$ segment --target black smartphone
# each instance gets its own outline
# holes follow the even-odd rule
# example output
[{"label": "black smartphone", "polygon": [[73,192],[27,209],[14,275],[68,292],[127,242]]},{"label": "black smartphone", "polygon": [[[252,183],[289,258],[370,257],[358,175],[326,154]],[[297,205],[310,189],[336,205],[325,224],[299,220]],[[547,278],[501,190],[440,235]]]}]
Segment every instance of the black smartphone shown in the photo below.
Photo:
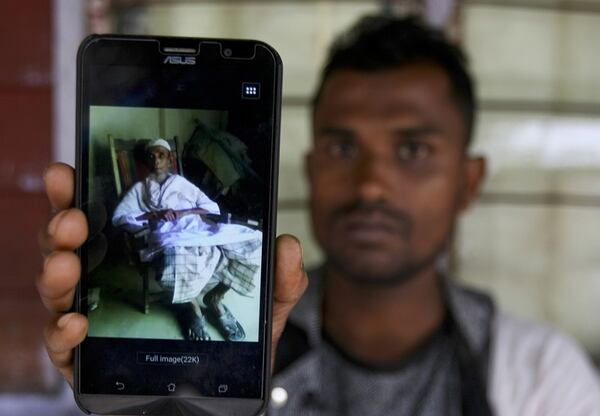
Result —
[{"label": "black smartphone", "polygon": [[83,269],[74,308],[89,318],[89,333],[75,353],[75,394],[78,405],[86,412],[105,414],[168,415],[253,415],[265,410],[269,391],[271,330],[270,318],[276,211],[282,64],[276,50],[261,41],[138,36],[94,35],[84,40],[78,52],[76,190],[76,204],[87,215],[91,235],[79,252]]}]

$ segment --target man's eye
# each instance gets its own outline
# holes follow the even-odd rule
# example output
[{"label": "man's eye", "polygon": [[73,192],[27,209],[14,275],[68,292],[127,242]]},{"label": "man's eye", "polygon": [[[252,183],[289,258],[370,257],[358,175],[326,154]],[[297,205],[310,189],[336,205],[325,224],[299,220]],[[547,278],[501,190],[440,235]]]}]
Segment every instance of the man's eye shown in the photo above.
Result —
[{"label": "man's eye", "polygon": [[327,148],[328,154],[333,158],[350,158],[355,156],[357,152],[357,147],[355,143],[351,141],[347,140],[339,140],[330,143]]},{"label": "man's eye", "polygon": [[397,156],[399,160],[404,161],[411,161],[420,160],[424,159],[430,155],[431,149],[429,145],[425,143],[411,141],[411,142],[402,143],[398,148],[397,152]]}]

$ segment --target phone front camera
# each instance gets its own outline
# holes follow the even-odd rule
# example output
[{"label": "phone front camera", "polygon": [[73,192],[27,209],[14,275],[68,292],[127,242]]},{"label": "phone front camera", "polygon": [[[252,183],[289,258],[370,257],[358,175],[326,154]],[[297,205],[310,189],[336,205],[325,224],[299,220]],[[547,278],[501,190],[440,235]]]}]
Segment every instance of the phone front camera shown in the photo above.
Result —
[{"label": "phone front camera", "polygon": [[232,55],[232,50],[229,48],[225,48],[223,52],[226,57],[231,57]]}]

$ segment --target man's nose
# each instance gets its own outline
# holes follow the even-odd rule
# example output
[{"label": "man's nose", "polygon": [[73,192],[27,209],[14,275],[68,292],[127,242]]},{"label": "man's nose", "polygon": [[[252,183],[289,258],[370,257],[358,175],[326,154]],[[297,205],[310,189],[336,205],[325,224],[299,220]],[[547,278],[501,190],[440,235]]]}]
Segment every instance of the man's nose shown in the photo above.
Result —
[{"label": "man's nose", "polygon": [[389,189],[390,175],[387,158],[380,155],[372,154],[368,154],[362,156],[355,170],[355,183],[357,187],[357,192],[360,198],[366,201],[375,201],[385,199]]}]

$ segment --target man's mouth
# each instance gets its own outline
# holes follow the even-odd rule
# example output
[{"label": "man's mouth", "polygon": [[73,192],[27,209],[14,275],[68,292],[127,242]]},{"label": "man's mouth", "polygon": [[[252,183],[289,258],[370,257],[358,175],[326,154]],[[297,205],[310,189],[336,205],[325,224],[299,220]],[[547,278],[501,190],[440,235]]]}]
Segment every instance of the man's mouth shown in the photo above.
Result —
[{"label": "man's mouth", "polygon": [[345,238],[351,242],[363,245],[375,245],[384,243],[390,239],[407,238],[409,231],[409,225],[408,221],[399,219],[381,211],[367,211],[369,212],[354,211],[340,217],[338,224]]}]

